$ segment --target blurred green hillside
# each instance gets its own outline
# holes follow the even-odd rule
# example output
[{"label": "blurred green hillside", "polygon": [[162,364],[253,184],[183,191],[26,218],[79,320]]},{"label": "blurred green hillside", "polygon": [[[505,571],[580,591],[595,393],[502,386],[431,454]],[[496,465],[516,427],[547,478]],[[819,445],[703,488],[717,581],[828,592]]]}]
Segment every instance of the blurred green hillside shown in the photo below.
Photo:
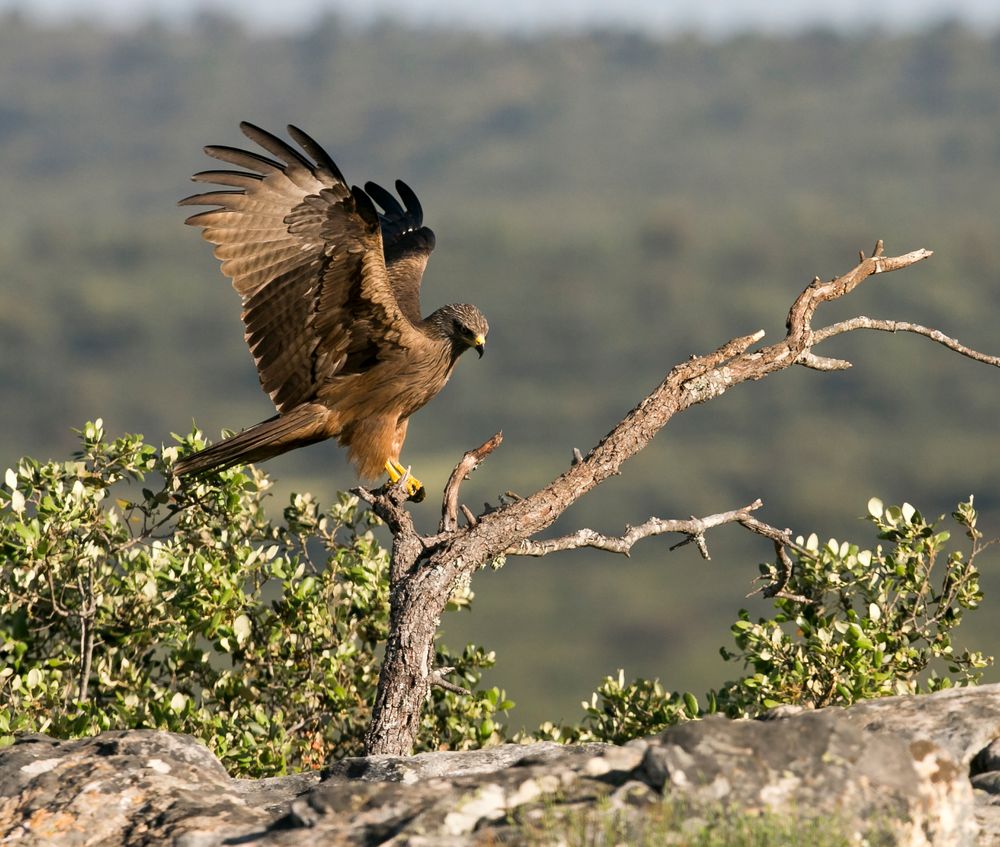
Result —
[{"label": "blurred green hillside", "polygon": [[[819,317],[828,322],[857,313],[931,324],[975,347],[996,353],[1000,252],[1000,40],[946,26],[912,37],[844,37],[825,31],[780,39],[749,35],[718,41],[614,33],[538,38],[342,26],[334,17],[298,36],[252,37],[224,18],[205,17],[189,32],[152,25],[127,33],[75,25],[44,29],[9,14],[0,27],[0,468],[22,455],[65,456],[75,447],[71,428],[102,415],[110,432],[137,431],[162,441],[195,421],[214,437],[271,415],[243,342],[236,297],[175,200],[195,191],[187,176],[212,165],[199,148],[208,143],[242,145],[241,118],[278,130],[291,121],[316,136],[354,181],[404,179],[417,190],[439,243],[425,279],[424,310],[455,300],[476,302],[492,321],[489,351],[482,361],[463,360],[446,392],[413,420],[404,458],[431,488],[440,488],[461,452],[502,428],[506,443],[463,489],[475,506],[507,489],[527,493],[565,468],[574,446],[586,451],[679,360],[761,327],[778,338],[791,300],[811,278],[844,272],[881,237],[891,255],[927,246],[936,256],[913,270],[874,279]],[[573,509],[555,531],[586,525],[613,533],[652,514],[674,517],[730,509],[762,496],[764,520],[799,531],[871,542],[860,516],[870,495],[915,502],[927,515],[945,512],[973,492],[988,534],[1000,534],[997,433],[1000,374],[916,337],[854,334],[820,351],[854,360],[854,370],[830,375],[798,369],[739,389],[676,420],[624,473]],[[768,546],[730,528],[709,538],[714,560],[703,563],[689,547],[668,555],[665,541],[646,542],[629,561],[588,553],[510,562],[502,572],[479,575],[475,611],[444,626],[450,644],[474,638],[498,650],[497,680],[520,705],[513,722],[575,717],[579,700],[618,666],[697,692],[731,674],[716,653]],[[337,448],[326,443],[269,463],[285,489],[310,489],[326,501],[354,480]],[[968,622],[983,650],[1000,654],[1000,638],[988,609]],[[985,559],[987,607],[1000,603],[1000,570]],[[414,510],[428,528],[437,520],[434,497]]]}]

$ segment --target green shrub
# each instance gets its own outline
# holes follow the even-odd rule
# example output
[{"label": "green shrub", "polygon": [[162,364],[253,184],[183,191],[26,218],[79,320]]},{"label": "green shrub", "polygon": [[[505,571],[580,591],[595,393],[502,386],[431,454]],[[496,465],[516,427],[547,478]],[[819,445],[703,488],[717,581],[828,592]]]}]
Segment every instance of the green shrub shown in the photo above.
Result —
[{"label": "green shrub", "polygon": [[[721,649],[725,659],[743,664],[747,674],[706,695],[703,707],[692,694],[666,693],[659,682],[639,679],[626,683],[624,673],[607,678],[584,705],[581,724],[565,726],[544,724],[534,737],[568,741],[585,740],[621,741],[650,733],[705,712],[722,712],[732,717],[752,717],[781,704],[821,707],[898,694],[911,694],[976,683],[993,659],[971,650],[956,652],[951,638],[967,610],[976,609],[982,599],[975,560],[985,545],[977,526],[977,515],[971,497],[951,515],[967,538],[967,551],[945,549],[950,536],[908,504],[886,507],[876,498],[869,502],[869,519],[886,545],[868,549],[832,539],[822,546],[815,535],[797,541],[791,576],[780,597],[774,598],[774,615],[754,622],[744,609],[731,629],[737,649]],[[776,579],[775,564],[761,565],[762,576]]]},{"label": "green shrub", "polygon": [[[234,469],[183,485],[168,475],[176,458],[205,445],[197,431],[160,452],[133,434],[108,442],[99,419],[82,430],[83,448],[74,461],[41,463],[25,458],[6,472],[0,507],[0,738],[22,730],[73,738],[109,729],[146,727],[189,733],[202,739],[235,775],[268,775],[321,766],[330,756],[358,755],[379,675],[378,643],[385,639],[388,617],[387,556],[370,529],[379,521],[346,493],[325,513],[309,494],[293,495],[278,522],[264,511],[271,480],[257,468]],[[418,740],[422,749],[477,747],[503,736],[498,714],[513,706],[497,688],[463,696],[435,688]],[[437,662],[454,667],[457,680],[473,690],[494,656],[472,645],[458,656],[441,647]],[[161,491],[140,487],[150,474],[170,481]]]},{"label": "green shrub", "polygon": [[[309,493],[292,495],[279,522],[266,513],[271,480],[257,468],[233,469],[182,485],[168,474],[176,458],[205,446],[197,430],[160,452],[133,434],[108,442],[99,420],[83,428],[82,449],[73,461],[40,463],[26,458],[5,473],[0,508],[0,742],[23,730],[73,738],[109,729],[148,727],[189,733],[202,739],[235,775],[269,775],[321,766],[328,758],[359,754],[373,704],[388,621],[387,555],[371,531],[379,520],[345,493],[324,513]],[[844,542],[797,539],[792,573],[771,617],[753,621],[744,609],[732,629],[736,649],[722,652],[747,673],[704,697],[666,692],[659,681],[608,676],[593,695],[577,725],[544,724],[534,735],[563,741],[600,740],[621,742],[709,712],[751,717],[778,704],[820,706],[975,683],[991,659],[952,647],[953,631],[982,598],[975,561],[983,546],[971,497],[952,514],[968,540],[965,551],[945,549],[950,537],[909,505],[888,507],[870,500],[869,517],[885,544],[869,550]],[[470,644],[460,655],[438,648],[437,665],[454,667],[453,679],[474,692],[467,696],[435,687],[423,716],[417,749],[469,749],[505,739],[501,716],[513,706],[500,689],[477,690],[482,670],[495,664],[493,654]],[[472,595],[466,586],[453,597],[453,608],[468,608]],[[168,480],[159,491],[140,487],[146,476]],[[763,575],[775,578],[775,565],[761,565]]]},{"label": "green shrub", "polygon": [[624,671],[619,669],[617,677],[608,676],[594,692],[589,702],[583,701],[584,718],[579,725],[561,725],[545,722],[532,736],[537,739],[574,743],[582,741],[606,741],[620,744],[634,738],[653,733],[663,728],[698,716],[701,711],[696,698],[690,692],[682,695],[665,692],[659,680],[636,679],[626,684]]},{"label": "green shrub", "polygon": [[742,663],[753,672],[718,692],[718,705],[731,715],[752,715],[781,703],[820,707],[897,694],[911,694],[976,683],[992,659],[970,650],[955,652],[951,638],[965,611],[977,608],[982,599],[975,560],[982,546],[972,498],[951,514],[969,540],[969,552],[945,550],[951,533],[939,530],[910,505],[884,507],[878,499],[869,501],[869,518],[888,545],[870,550],[832,539],[821,546],[815,535],[796,541],[802,547],[786,590],[791,597],[775,599],[776,615],[752,623],[744,610],[732,629],[737,651],[722,650],[725,658]]}]

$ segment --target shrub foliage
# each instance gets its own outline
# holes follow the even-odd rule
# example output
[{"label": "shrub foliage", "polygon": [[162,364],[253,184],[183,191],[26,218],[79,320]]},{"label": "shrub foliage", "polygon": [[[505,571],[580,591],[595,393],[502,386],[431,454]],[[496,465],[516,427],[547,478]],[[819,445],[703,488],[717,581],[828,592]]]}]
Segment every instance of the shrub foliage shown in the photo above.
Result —
[{"label": "shrub foliage", "polygon": [[[292,495],[280,521],[269,518],[265,506],[271,482],[259,469],[234,469],[184,486],[168,476],[177,455],[205,446],[198,431],[160,452],[132,434],[110,442],[99,419],[82,429],[82,449],[73,461],[41,463],[25,458],[6,472],[0,505],[0,737],[24,730],[69,737],[118,728],[148,727],[189,733],[203,739],[234,774],[268,775],[320,766],[328,757],[359,754],[379,675],[378,643],[385,638],[388,618],[387,557],[371,530],[377,519],[346,493],[325,513],[309,494]],[[479,690],[468,696],[435,689],[418,741],[423,749],[476,747],[503,734],[499,714],[512,706],[498,689]],[[457,656],[440,647],[437,662],[454,667],[459,683],[475,689],[482,669],[493,665],[493,655],[471,645]],[[140,487],[150,477],[170,480],[159,491]]]},{"label": "shrub foliage", "polygon": [[[722,648],[723,658],[741,664],[745,675],[698,700],[691,693],[668,693],[658,680],[637,679],[626,683],[624,672],[607,677],[584,706],[582,723],[566,726],[544,724],[534,736],[564,740],[626,740],[705,713],[722,712],[732,717],[753,717],[775,706],[789,704],[810,707],[848,704],[875,697],[926,692],[976,683],[993,659],[971,650],[956,651],[951,637],[967,610],[976,609],[982,599],[975,560],[985,546],[972,497],[950,516],[966,536],[966,550],[946,550],[951,534],[928,520],[909,504],[887,507],[875,497],[868,503],[868,518],[884,543],[869,549],[832,539],[821,545],[817,537],[798,538],[792,573],[782,595],[774,599],[774,615],[753,622],[745,609],[731,628],[735,649]],[[776,579],[775,564],[761,565],[762,577]]]},{"label": "shrub foliage", "polygon": [[[189,733],[202,739],[234,774],[260,776],[319,767],[329,758],[359,754],[374,698],[389,615],[388,557],[371,530],[380,521],[347,493],[324,512],[310,494],[293,494],[278,521],[268,515],[269,477],[257,468],[235,468],[183,485],[169,474],[177,457],[205,446],[198,430],[159,451],[135,434],[108,441],[100,419],[81,430],[82,448],[72,461],[42,463],[26,458],[5,472],[0,501],[0,743],[22,730],[70,738],[110,729],[146,727]],[[963,549],[947,550],[950,534],[909,505],[887,507],[873,498],[867,515],[882,542],[869,550],[847,542],[797,538],[793,569],[770,617],[753,621],[744,609],[731,629],[736,649],[722,649],[723,657],[741,665],[744,675],[703,697],[667,692],[659,681],[609,676],[593,694],[578,725],[543,724],[533,737],[621,742],[708,712],[749,718],[782,703],[816,707],[975,683],[992,660],[973,650],[956,651],[951,638],[963,615],[982,601],[975,560],[984,547],[971,497],[951,515],[966,537]],[[434,688],[422,720],[418,749],[466,749],[505,740],[502,717],[513,705],[499,688],[480,689],[481,671],[494,665],[494,654],[469,644],[460,655],[439,646],[435,660],[472,693]],[[460,586],[451,605],[468,608],[472,592]],[[761,576],[774,580],[776,565],[765,564]],[[160,480],[158,491],[141,486],[147,478]]]}]

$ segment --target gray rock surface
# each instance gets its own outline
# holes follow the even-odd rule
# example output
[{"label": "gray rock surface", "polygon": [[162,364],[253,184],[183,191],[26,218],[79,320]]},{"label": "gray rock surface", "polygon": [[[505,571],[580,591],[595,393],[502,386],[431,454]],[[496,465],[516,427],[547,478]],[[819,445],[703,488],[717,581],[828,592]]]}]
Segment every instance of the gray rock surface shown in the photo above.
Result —
[{"label": "gray rock surface", "polygon": [[322,772],[263,780],[232,780],[207,749],[190,737],[148,731],[114,732],[70,742],[29,735],[0,751],[0,844],[213,847],[224,845],[448,845],[524,843],[523,832],[510,821],[556,820],[568,810],[611,809],[635,829],[670,796],[693,810],[737,806],[744,810],[835,816],[859,833],[874,825],[890,834],[889,843],[927,847],[1000,844],[1000,685],[916,697],[889,698],[844,709],[805,711],[784,709],[758,722],[714,718],[673,727],[657,736],[623,745],[507,745],[483,751],[349,759],[332,764]]},{"label": "gray rock surface", "polygon": [[844,710],[855,723],[871,732],[890,732],[913,740],[928,739],[939,745],[964,766],[968,766],[974,758],[1000,736],[1000,683],[969,688],[953,688],[922,697],[902,696],[862,702]]},{"label": "gray rock surface", "polygon": [[822,710],[779,722],[709,720],[678,726],[662,734],[647,752],[643,768],[655,787],[665,783],[674,793],[681,791],[703,801],[732,802],[745,809],[778,812],[793,807],[850,820],[894,820],[893,830],[900,844],[970,845],[976,832],[973,820],[973,796],[967,773],[943,749],[928,741],[909,741],[892,734],[869,735],[846,720],[842,714]]}]

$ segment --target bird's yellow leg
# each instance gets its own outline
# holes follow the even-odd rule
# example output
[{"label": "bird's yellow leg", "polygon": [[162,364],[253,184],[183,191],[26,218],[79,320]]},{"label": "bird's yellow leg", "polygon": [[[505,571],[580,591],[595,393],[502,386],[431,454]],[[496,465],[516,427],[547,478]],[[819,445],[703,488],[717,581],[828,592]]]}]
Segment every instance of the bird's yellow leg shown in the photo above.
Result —
[{"label": "bird's yellow leg", "polygon": [[[423,485],[415,476],[409,475],[407,482],[407,490],[409,499],[418,502],[423,501],[425,494],[425,490]],[[404,467],[398,462],[388,458],[385,463],[385,468],[391,483],[396,483],[408,473],[408,469]]]}]

